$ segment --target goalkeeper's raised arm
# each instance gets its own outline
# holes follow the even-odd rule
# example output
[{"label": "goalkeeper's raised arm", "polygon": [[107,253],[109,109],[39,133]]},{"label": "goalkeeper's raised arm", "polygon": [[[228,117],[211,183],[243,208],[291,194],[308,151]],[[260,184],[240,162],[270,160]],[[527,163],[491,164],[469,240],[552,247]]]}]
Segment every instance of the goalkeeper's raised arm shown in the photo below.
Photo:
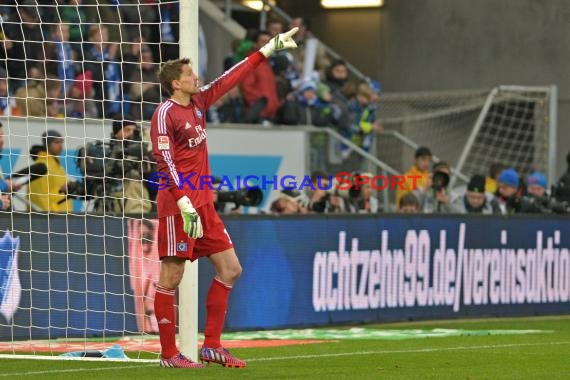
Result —
[{"label": "goalkeeper's raised arm", "polygon": [[275,52],[287,49],[296,49],[297,45],[293,38],[299,27],[295,27],[287,32],[278,35],[274,37],[264,46],[259,49],[259,51],[251,55],[238,63],[224,73],[212,82],[201,88],[201,93],[202,105],[206,110],[222,96],[241,81],[246,74],[251,70],[256,68],[264,59],[268,58]]}]

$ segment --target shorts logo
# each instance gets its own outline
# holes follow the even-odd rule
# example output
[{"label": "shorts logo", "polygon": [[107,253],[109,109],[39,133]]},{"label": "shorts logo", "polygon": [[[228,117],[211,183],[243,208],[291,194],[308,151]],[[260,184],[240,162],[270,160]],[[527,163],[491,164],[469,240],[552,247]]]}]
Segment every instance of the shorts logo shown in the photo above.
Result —
[{"label": "shorts logo", "polygon": [[185,242],[179,242],[181,243],[177,243],[177,248],[175,249],[179,252],[186,252],[187,250],[187,243]]},{"label": "shorts logo", "polygon": [[161,150],[169,150],[169,140],[168,136],[159,136],[158,139],[158,149]]}]

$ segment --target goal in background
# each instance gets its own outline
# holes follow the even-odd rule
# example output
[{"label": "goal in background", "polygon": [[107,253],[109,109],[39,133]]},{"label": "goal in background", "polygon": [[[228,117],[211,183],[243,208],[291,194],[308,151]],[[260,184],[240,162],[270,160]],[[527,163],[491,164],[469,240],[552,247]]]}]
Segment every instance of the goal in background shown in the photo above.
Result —
[{"label": "goal in background", "polygon": [[[4,144],[1,163],[4,178],[37,162],[31,153],[41,156],[43,134],[54,130],[65,140],[60,162],[65,171],[62,181],[75,180],[74,198],[70,200],[56,193],[50,201],[60,207],[58,214],[46,214],[27,192],[41,194],[43,188],[26,185],[12,195],[13,210],[0,213],[0,354],[26,353],[55,356],[72,351],[105,350],[118,343],[132,358],[156,359],[160,351],[153,305],[155,284],[158,280],[157,240],[158,234],[157,221],[149,218],[153,200],[140,195],[146,187],[142,178],[133,178],[132,189],[137,198],[131,198],[117,184],[116,177],[129,177],[127,163],[139,165],[133,172],[140,172],[140,164],[151,164],[134,149],[132,161],[118,161],[113,167],[102,165],[96,177],[98,196],[106,199],[103,208],[84,197],[94,191],[91,183],[86,183],[77,165],[78,148],[101,141],[110,142],[113,119],[131,119],[141,126],[143,134],[162,95],[155,76],[159,63],[179,56],[179,20],[194,6],[192,17],[197,17],[197,0],[148,2],[144,1],[83,1],[66,0],[50,6],[43,1],[18,0],[16,5],[0,5],[0,121],[3,125]],[[125,199],[140,202],[131,209],[119,202]],[[126,138],[130,146],[141,147],[139,138]],[[96,147],[87,153],[96,159],[100,157]],[[113,150],[101,149],[107,158]]]},{"label": "goal in background", "polygon": [[446,161],[454,168],[455,174],[452,179],[457,184],[462,185],[474,174],[488,175],[491,164],[498,163],[514,168],[524,177],[536,170],[542,171],[552,182],[555,168],[556,118],[557,87],[502,86],[489,90],[460,91],[439,93],[387,94],[380,100],[378,113],[386,132],[377,139],[377,153],[379,158],[403,173],[413,164],[414,149],[418,146],[429,146],[437,159]]}]

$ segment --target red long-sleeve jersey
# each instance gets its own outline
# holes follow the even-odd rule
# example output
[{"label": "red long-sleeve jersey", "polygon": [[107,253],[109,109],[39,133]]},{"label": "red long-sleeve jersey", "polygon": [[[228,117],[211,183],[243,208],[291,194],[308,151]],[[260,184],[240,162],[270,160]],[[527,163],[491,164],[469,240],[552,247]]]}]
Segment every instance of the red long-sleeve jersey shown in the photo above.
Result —
[{"label": "red long-sleeve jersey", "polygon": [[158,218],[174,215],[181,213],[176,203],[184,194],[188,196],[196,209],[213,200],[213,191],[204,182],[204,178],[211,175],[208,158],[206,123],[206,110],[229,90],[241,81],[246,74],[257,67],[266,58],[259,52],[246,58],[209,84],[201,88],[199,93],[191,97],[190,105],[186,106],[181,105],[170,99],[160,104],[153,114],[150,135],[158,172],[162,173],[161,183],[168,182],[168,187],[158,191],[157,200]]}]

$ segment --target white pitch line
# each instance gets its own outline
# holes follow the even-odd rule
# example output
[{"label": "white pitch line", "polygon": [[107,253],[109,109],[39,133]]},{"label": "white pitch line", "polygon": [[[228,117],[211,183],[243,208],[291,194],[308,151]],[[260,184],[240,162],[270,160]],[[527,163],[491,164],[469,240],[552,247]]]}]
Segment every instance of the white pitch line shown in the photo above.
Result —
[{"label": "white pitch line", "polygon": [[55,370],[40,371],[13,373],[8,373],[0,374],[0,377],[19,376],[47,375],[54,374],[80,372],[98,371],[111,370],[126,369],[133,368],[150,367],[150,365],[140,366],[141,365],[136,366],[132,366],[112,367],[95,368],[97,367],[91,368],[79,368],[75,369]]},{"label": "white pitch line", "polygon": [[[558,342],[532,343],[512,344],[490,345],[462,346],[452,347],[443,347],[403,350],[386,350],[372,351],[350,352],[311,355],[283,356],[279,357],[257,358],[248,359],[247,362],[256,362],[284,360],[303,359],[350,356],[376,355],[385,354],[414,353],[423,353],[462,350],[487,349],[494,349],[520,347],[545,346],[554,345],[565,345],[570,344],[570,341],[562,341]],[[0,377],[17,376],[24,376],[61,373],[80,372],[123,369],[147,367],[157,366],[155,365],[135,366],[110,367],[98,368],[84,368],[60,370],[39,371],[18,373],[16,372],[0,374]],[[19,356],[12,356],[16,360]],[[100,359],[103,363],[105,360]]]},{"label": "white pitch line", "polygon": [[298,359],[309,359],[331,357],[353,356],[362,355],[373,355],[388,354],[411,353],[438,352],[443,351],[465,350],[482,349],[509,348],[515,347],[536,346],[561,345],[570,344],[570,341],[561,341],[559,342],[542,343],[514,344],[490,345],[467,346],[451,347],[431,348],[402,350],[390,350],[372,351],[350,352],[325,354],[309,355],[288,356],[261,358],[254,358],[247,360],[249,362],[285,360]]},{"label": "white pitch line", "polygon": [[58,356],[36,355],[0,354],[0,359],[17,359],[55,361],[80,361],[84,362],[89,361],[93,361],[101,363],[106,362],[136,363],[159,363],[159,359],[126,359],[106,358],[84,357],[70,357]]}]

